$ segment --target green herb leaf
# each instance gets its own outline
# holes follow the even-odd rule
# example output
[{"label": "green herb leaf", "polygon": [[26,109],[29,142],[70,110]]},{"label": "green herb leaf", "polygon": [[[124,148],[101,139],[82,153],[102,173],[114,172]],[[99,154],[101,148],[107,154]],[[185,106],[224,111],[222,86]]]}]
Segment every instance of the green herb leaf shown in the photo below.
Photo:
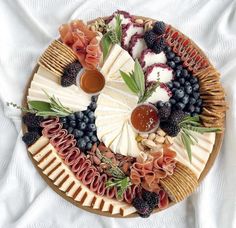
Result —
[{"label": "green herb leaf", "polygon": [[122,32],[121,24],[122,20],[120,17],[120,15],[119,14],[115,16],[116,23],[115,30],[116,35],[118,40],[120,41],[118,42],[121,42]]},{"label": "green herb leaf", "polygon": [[28,103],[30,106],[31,107],[36,110],[39,111],[51,111],[51,107],[50,103],[42,101],[28,101]]},{"label": "green herb leaf", "polygon": [[148,87],[145,92],[143,96],[139,98],[138,104],[139,103],[141,103],[145,101],[151,96],[154,91],[155,93],[156,88],[160,85],[159,82],[156,83]]},{"label": "green herb leaf", "polygon": [[137,58],[135,61],[134,71],[133,76],[134,74],[134,79],[136,83],[139,90],[139,96],[142,97],[143,97],[145,90],[145,83],[144,74],[140,64]]},{"label": "green herb leaf", "polygon": [[182,132],[181,135],[181,139],[184,146],[187,152],[190,162],[192,162],[192,154],[191,147],[191,143],[188,138],[184,132]]},{"label": "green herb leaf", "polygon": [[222,130],[219,128],[208,128],[195,126],[189,125],[185,125],[184,128],[192,131],[200,133],[200,134],[212,132],[219,132]]},{"label": "green herb leaf", "polygon": [[103,53],[103,61],[106,59],[108,55],[112,45],[112,42],[108,33],[107,33],[105,34],[104,34],[101,40],[101,44]]},{"label": "green herb leaf", "polygon": [[139,92],[139,91],[138,87],[134,79],[124,72],[120,70],[120,72],[121,76],[128,87],[133,93],[138,94]]}]

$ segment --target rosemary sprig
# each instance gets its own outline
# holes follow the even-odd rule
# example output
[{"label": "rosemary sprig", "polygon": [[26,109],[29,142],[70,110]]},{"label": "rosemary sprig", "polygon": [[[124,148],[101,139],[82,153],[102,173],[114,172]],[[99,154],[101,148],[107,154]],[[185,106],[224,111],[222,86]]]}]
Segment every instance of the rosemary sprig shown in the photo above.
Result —
[{"label": "rosemary sprig", "polygon": [[9,106],[13,106],[15,108],[19,109],[23,112],[28,112],[33,113],[38,116],[42,116],[45,117],[49,116],[56,117],[54,116],[62,117],[67,116],[73,113],[71,110],[63,105],[62,104],[59,99],[54,96],[55,95],[51,96],[45,91],[44,92],[47,96],[49,100],[49,102],[41,101],[28,101],[28,104],[29,108],[21,107],[11,102],[10,104],[8,101],[7,105]]},{"label": "rosemary sprig", "polygon": [[106,27],[107,32],[104,34],[101,40],[101,44],[103,53],[103,60],[105,60],[113,44],[119,43],[121,42],[122,32],[121,24],[122,20],[120,17],[119,13],[118,15],[115,16],[116,24],[114,29],[110,27]]},{"label": "rosemary sprig", "polygon": [[138,103],[141,103],[145,101],[149,98],[159,85],[159,82],[156,83],[150,86],[145,89],[145,79],[143,71],[140,65],[138,60],[136,58],[135,62],[134,71],[133,71],[129,73],[128,74],[122,71],[120,71],[121,76],[128,87],[129,89],[139,97]]},{"label": "rosemary sprig", "polygon": [[197,143],[199,142],[192,132],[196,132],[201,134],[211,132],[219,132],[222,130],[219,128],[208,128],[204,127],[201,125],[199,116],[198,115],[194,117],[189,116],[185,117],[179,124],[179,126],[181,129],[180,134],[181,132],[181,139],[184,146],[187,152],[190,162],[192,162],[192,151],[191,147]]},{"label": "rosemary sprig", "polygon": [[113,163],[111,159],[108,158],[103,155],[102,154],[98,148],[96,150],[96,154],[99,159],[103,162],[109,165],[109,166],[108,170],[105,171],[113,177],[113,178],[108,180],[106,183],[106,186],[107,188],[116,187],[117,189],[118,198],[122,199],[123,194],[130,185],[131,187],[131,182],[129,177],[127,177],[124,173],[118,166]]}]

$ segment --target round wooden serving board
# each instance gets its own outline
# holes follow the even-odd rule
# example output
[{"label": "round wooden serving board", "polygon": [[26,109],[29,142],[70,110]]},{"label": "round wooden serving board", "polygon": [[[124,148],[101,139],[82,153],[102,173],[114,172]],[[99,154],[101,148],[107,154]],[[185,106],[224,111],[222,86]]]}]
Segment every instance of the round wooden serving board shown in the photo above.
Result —
[{"label": "round wooden serving board", "polygon": [[[47,177],[37,165],[36,161],[33,158],[32,154],[28,151],[27,150],[28,155],[34,166],[38,172],[47,184],[58,194],[66,200],[78,207],[89,212],[100,215],[104,216],[120,218],[127,218],[136,217],[140,216],[136,213],[134,213],[125,217],[119,214],[112,215],[110,212],[103,212],[97,209],[93,209],[89,207],[83,206],[72,198],[68,196],[56,186],[54,184],[52,180]],[[220,132],[222,133],[217,133],[216,136],[214,146],[207,163],[198,180],[199,184],[203,180],[213,165],[217,156],[220,151],[224,136],[224,131]],[[30,84],[34,74],[36,73],[39,67],[38,63],[33,70],[25,89],[22,104],[23,107],[27,107],[27,100],[28,90],[30,86]],[[207,58],[201,49],[191,40],[191,42],[195,47],[201,54],[203,56]],[[155,21],[155,20],[146,17],[136,16],[134,17],[136,18],[140,18],[145,20],[148,19]],[[27,131],[26,125],[22,124],[22,128],[23,134]],[[155,213],[161,211],[160,209],[155,209],[153,213]],[[176,203],[170,202],[169,207],[173,206]],[[88,24],[93,22],[95,20],[88,22]],[[208,61],[210,65],[212,65],[209,60]],[[180,32],[176,29],[181,35],[182,33]],[[187,36],[184,37],[188,38]]]}]

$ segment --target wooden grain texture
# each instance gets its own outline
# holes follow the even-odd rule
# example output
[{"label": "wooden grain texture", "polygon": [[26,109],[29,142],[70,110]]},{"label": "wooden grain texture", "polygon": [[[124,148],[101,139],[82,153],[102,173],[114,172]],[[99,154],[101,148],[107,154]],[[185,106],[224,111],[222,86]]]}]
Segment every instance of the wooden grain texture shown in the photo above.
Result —
[{"label": "wooden grain texture", "polygon": [[[77,202],[63,192],[56,186],[54,185],[53,181],[48,178],[37,165],[36,161],[33,158],[32,154],[29,152],[27,152],[29,157],[37,171],[48,185],[58,194],[66,200],[78,207],[89,212],[100,215],[105,216],[119,218],[129,218],[136,217],[140,216],[136,213],[124,217],[119,214],[113,215],[111,213],[107,212],[102,212],[102,211],[90,208],[91,207],[82,206],[81,203]],[[217,133],[216,136],[215,143],[213,147],[212,153],[210,155],[207,163],[198,180],[199,184],[203,180],[209,171],[212,167],[218,154],[220,152],[224,136],[224,131],[220,132],[222,133]],[[27,102],[28,88],[30,87],[30,83],[33,77],[34,73],[38,70],[39,66],[37,63],[26,86],[22,102],[22,106],[26,107],[27,106]],[[197,45],[196,43],[195,43],[190,39],[195,48],[197,49],[204,58],[208,59],[204,53]],[[154,21],[156,21],[152,19],[147,17],[135,16],[135,18],[145,19],[143,20],[149,19]],[[22,129],[23,133],[25,133],[27,129],[25,125],[23,123],[22,125]],[[156,213],[162,210],[158,209],[155,209],[153,213]],[[170,207],[176,204],[172,202],[172,203],[169,204],[169,208]],[[96,19],[95,20],[88,22],[88,24],[94,22]],[[211,65],[212,66],[211,62],[208,60],[210,66]],[[176,29],[181,35],[182,33]],[[183,34],[185,37],[189,39],[188,37]]]}]

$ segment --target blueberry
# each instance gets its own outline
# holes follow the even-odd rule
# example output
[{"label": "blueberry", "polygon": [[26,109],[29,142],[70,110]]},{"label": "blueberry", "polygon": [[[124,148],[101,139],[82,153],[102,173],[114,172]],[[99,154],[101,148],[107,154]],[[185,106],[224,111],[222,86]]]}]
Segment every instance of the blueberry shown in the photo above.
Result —
[{"label": "blueberry", "polygon": [[164,106],[164,102],[162,101],[158,101],[156,104],[156,106],[158,109]]},{"label": "blueberry", "polygon": [[73,127],[70,127],[68,129],[67,128],[68,134],[72,134],[72,133],[74,129]]},{"label": "blueberry", "polygon": [[189,101],[189,96],[190,95],[186,94],[185,95],[181,100],[182,103],[186,105]]},{"label": "blueberry", "polygon": [[184,68],[181,72],[181,76],[184,77],[186,77],[188,75],[188,71],[185,69]]},{"label": "blueberry", "polygon": [[170,98],[169,102],[173,105],[176,104],[176,100],[174,98]]},{"label": "blueberry", "polygon": [[191,105],[196,103],[196,99],[194,97],[190,97],[189,100],[189,104]]},{"label": "blueberry", "polygon": [[196,103],[196,106],[201,107],[202,103],[202,99],[198,99]]},{"label": "blueberry", "polygon": [[77,126],[79,129],[80,130],[84,130],[86,127],[86,123],[84,122],[79,122],[77,125]]},{"label": "blueberry", "polygon": [[74,114],[70,114],[68,117],[68,120],[75,120],[76,119]]},{"label": "blueberry", "polygon": [[182,86],[181,85],[179,89],[184,90],[184,87]]},{"label": "blueberry", "polygon": [[170,66],[168,67],[171,67],[173,70],[175,67],[175,62],[174,61],[170,61],[166,63]]},{"label": "blueberry", "polygon": [[193,92],[193,96],[196,100],[200,97],[200,93],[198,92]]},{"label": "blueberry", "polygon": [[172,60],[175,56],[175,53],[173,52],[168,52],[166,56],[168,60]]},{"label": "blueberry", "polygon": [[195,111],[198,115],[201,111],[202,110],[198,107],[195,107]]},{"label": "blueberry", "polygon": [[192,89],[193,87],[193,91],[198,91],[199,89],[199,85],[200,84],[196,83],[194,85],[193,83]]},{"label": "blueberry", "polygon": [[175,88],[179,88],[180,87],[180,83],[178,81],[174,81],[173,84],[174,89]]},{"label": "blueberry", "polygon": [[[89,107],[87,109],[83,111],[83,114],[86,115],[91,111]],[[90,102],[90,104],[91,104],[91,103]]]},{"label": "blueberry", "polygon": [[89,142],[85,145],[87,146],[85,147],[87,151],[91,150],[92,146],[93,146],[91,142]]},{"label": "blueberry", "polygon": [[169,88],[171,88],[169,89],[173,88],[173,82],[171,81],[166,84],[168,87]]},{"label": "blueberry", "polygon": [[178,65],[176,68],[176,70],[180,70],[180,72],[183,68],[183,66],[182,65]]},{"label": "blueberry", "polygon": [[93,131],[97,130],[96,129],[96,125],[94,124],[88,124],[88,125],[87,129]]},{"label": "blueberry", "polygon": [[65,123],[64,125],[63,123],[63,128],[66,129],[70,128],[69,127],[69,124]]},{"label": "blueberry", "polygon": [[97,102],[98,96],[95,96],[95,95],[91,97],[91,101],[93,102]]},{"label": "blueberry", "polygon": [[67,123],[67,118],[65,117],[60,117],[60,121],[62,124]]},{"label": "blueberry", "polygon": [[190,85],[191,87],[191,83],[189,81],[185,81],[185,86],[186,86]]},{"label": "blueberry", "polygon": [[180,71],[179,69],[175,71],[175,77],[177,78],[181,77],[181,69]]},{"label": "blueberry", "polygon": [[94,113],[93,111],[90,111],[87,115],[88,118],[95,118]]},{"label": "blueberry", "polygon": [[190,76],[189,82],[192,84],[194,84],[198,82],[198,79],[197,78],[192,76],[191,78]]},{"label": "blueberry", "polygon": [[174,94],[177,89],[178,88],[173,88],[172,90],[172,94]]},{"label": "blueberry", "polygon": [[179,78],[179,81],[181,85],[184,85],[185,83],[185,79],[183,78]]},{"label": "blueberry", "polygon": [[171,51],[171,47],[169,46],[165,46],[164,51],[166,52],[170,52]]},{"label": "blueberry", "polygon": [[177,64],[181,62],[181,58],[178,56],[177,56],[173,58],[173,61]]},{"label": "blueberry", "polygon": [[89,118],[86,116],[84,116],[82,121],[87,124],[89,122]]},{"label": "blueberry", "polygon": [[97,107],[97,106],[96,102],[91,102],[89,106],[89,107],[93,112]]},{"label": "blueberry", "polygon": [[91,141],[95,143],[96,142],[98,141],[98,138],[94,135],[93,134],[90,138]]},{"label": "blueberry", "polygon": [[94,136],[94,132],[92,131],[87,131],[86,133],[86,137],[87,136],[91,137]]},{"label": "blueberry", "polygon": [[194,105],[190,104],[192,105],[189,105],[187,110],[191,113],[192,113],[196,110],[195,109]]},{"label": "blueberry", "polygon": [[184,98],[184,94],[185,95],[183,90],[179,89],[178,88],[175,92],[174,97],[178,99],[182,98],[183,96]]},{"label": "blueberry", "polygon": [[87,144],[90,140],[89,136],[84,136],[83,139],[84,139]]},{"label": "blueberry", "polygon": [[168,101],[166,102],[165,102],[164,106],[170,108],[171,107],[171,103]]},{"label": "blueberry", "polygon": [[75,129],[73,130],[73,134],[75,138],[79,138],[83,136],[83,132],[81,130]]},{"label": "blueberry", "polygon": [[186,85],[188,86],[185,86],[185,91],[187,94],[191,94],[192,92],[192,87],[190,85]]},{"label": "blueberry", "polygon": [[82,119],[84,115],[83,112],[79,111],[75,113],[76,118],[80,120]]},{"label": "blueberry", "polygon": [[84,150],[82,149],[85,149],[86,145],[86,143],[84,139],[82,138],[77,141],[77,145],[80,149]]},{"label": "blueberry", "polygon": [[183,110],[185,108],[185,104],[181,103],[183,102],[178,102],[175,106],[177,110]]},{"label": "blueberry", "polygon": [[71,120],[69,123],[70,126],[74,128],[75,126],[76,128],[76,121],[75,120]]}]

